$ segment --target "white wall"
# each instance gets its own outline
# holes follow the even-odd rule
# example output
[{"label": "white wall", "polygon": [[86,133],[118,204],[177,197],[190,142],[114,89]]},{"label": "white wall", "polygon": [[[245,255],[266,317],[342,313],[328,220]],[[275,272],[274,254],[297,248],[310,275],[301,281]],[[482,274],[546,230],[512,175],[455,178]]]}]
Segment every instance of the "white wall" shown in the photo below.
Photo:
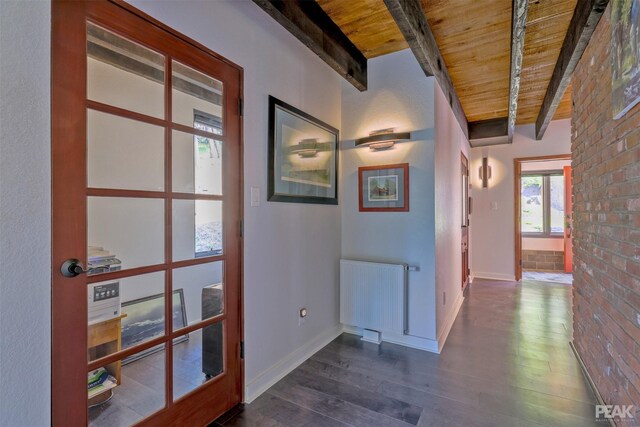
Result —
[{"label": "white wall", "polygon": [[[426,78],[411,51],[405,50],[368,60],[368,91],[360,93],[346,82],[342,82],[342,178],[342,257],[348,259],[408,264],[418,266],[420,271],[409,273],[409,335],[434,341],[436,337],[435,310],[435,285],[434,150],[435,146],[434,115],[434,78]],[[410,187],[410,212],[358,212],[358,167],[391,164],[409,162]],[[372,131],[391,127],[399,131],[412,131],[412,140],[398,143],[390,150],[374,151],[366,147],[354,148],[354,139],[366,136]]]},{"label": "white wall", "polygon": [[[138,0],[131,3],[173,28],[191,37],[244,68],[244,89],[245,241],[244,290],[247,398],[252,397],[303,356],[338,333],[338,293],[341,223],[340,206],[310,205],[266,202],[268,95],[272,95],[303,110],[337,128],[341,128],[341,77],[269,16],[250,1],[161,1]],[[260,187],[261,203],[259,207],[250,207],[250,187]],[[302,325],[298,325],[298,311],[299,307],[308,307],[308,317]]]},{"label": "white wall", "polygon": [[[517,158],[570,153],[571,137],[570,119],[551,122],[542,141],[536,141],[534,135],[534,125],[516,126],[513,144],[471,148],[471,180],[473,187],[473,208],[471,234],[471,263],[472,276],[508,280],[515,279],[514,208],[514,174],[513,159]],[[478,175],[483,156],[488,157],[489,163],[492,167],[493,175],[488,188],[483,188]]]},{"label": "white wall", "polygon": [[50,252],[51,184],[50,153],[50,2],[27,2],[2,0],[0,4],[0,263],[0,392],[0,426],[50,426],[50,326],[51,310]]},{"label": "white wall", "polygon": [[435,121],[436,125],[435,172],[435,230],[436,260],[436,316],[438,345],[442,347],[462,302],[462,276],[461,267],[462,261],[461,246],[462,230],[461,226],[462,204],[461,153],[469,159],[469,143],[453,113],[448,101],[439,86],[435,84]]}]

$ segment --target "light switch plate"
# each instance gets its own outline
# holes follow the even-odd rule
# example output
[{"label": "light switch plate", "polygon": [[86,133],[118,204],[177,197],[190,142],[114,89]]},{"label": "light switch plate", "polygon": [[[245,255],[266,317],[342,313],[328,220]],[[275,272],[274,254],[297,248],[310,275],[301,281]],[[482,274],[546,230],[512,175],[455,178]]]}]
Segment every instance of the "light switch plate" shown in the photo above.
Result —
[{"label": "light switch plate", "polygon": [[498,210],[498,202],[494,202],[496,201],[492,202],[491,203],[491,210],[496,211]]},{"label": "light switch plate", "polygon": [[250,191],[251,197],[251,207],[256,207],[260,205],[260,188],[258,187],[251,187]]}]

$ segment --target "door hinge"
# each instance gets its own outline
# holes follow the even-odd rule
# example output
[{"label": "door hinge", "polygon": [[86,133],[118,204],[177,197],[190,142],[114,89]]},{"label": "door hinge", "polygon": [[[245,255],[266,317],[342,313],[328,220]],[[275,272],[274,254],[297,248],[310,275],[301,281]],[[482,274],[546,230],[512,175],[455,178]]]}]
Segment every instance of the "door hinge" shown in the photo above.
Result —
[{"label": "door hinge", "polygon": [[244,235],[244,221],[242,220],[241,219],[239,224],[240,234],[241,239]]},{"label": "door hinge", "polygon": [[240,358],[243,359],[244,359],[244,341],[240,341]]},{"label": "door hinge", "polygon": [[239,114],[241,116],[243,116],[243,98],[239,98],[238,102]]}]

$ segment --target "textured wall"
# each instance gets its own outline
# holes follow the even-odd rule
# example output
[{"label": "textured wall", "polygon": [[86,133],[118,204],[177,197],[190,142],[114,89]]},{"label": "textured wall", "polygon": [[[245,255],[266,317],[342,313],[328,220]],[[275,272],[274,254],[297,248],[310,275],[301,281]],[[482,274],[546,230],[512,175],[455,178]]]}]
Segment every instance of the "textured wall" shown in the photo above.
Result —
[{"label": "textured wall", "polygon": [[0,5],[0,266],[0,383],[0,426],[50,426],[50,306],[51,302],[50,259],[50,215],[50,54],[51,6],[49,2],[2,1]]},{"label": "textured wall", "polygon": [[[426,77],[410,51],[405,50],[370,60],[368,66],[368,90],[360,93],[348,83],[343,82],[342,103],[343,142],[342,147],[342,258],[376,262],[407,263],[420,267],[420,271],[409,273],[409,335],[436,340],[435,296],[434,171],[434,94],[435,80]],[[410,163],[410,212],[359,212],[358,199],[358,167],[391,164]],[[361,147],[355,148],[353,140],[366,136],[372,131],[392,127],[399,131],[412,131],[412,140],[396,144],[392,149],[376,151]]]},{"label": "textured wall", "polygon": [[462,153],[469,160],[469,143],[453,113],[447,99],[437,83],[435,86],[435,119],[436,135],[435,158],[435,212],[436,284],[436,309],[437,337],[440,348],[442,347],[462,303],[462,251],[461,247],[462,231],[461,223],[462,211],[462,192],[461,157]]},{"label": "textured wall", "polygon": [[608,10],[600,22],[573,76],[573,188],[575,225],[574,244],[574,341],[598,389],[607,404],[640,404],[640,107],[636,106],[620,120],[612,120],[611,96],[610,27]]}]

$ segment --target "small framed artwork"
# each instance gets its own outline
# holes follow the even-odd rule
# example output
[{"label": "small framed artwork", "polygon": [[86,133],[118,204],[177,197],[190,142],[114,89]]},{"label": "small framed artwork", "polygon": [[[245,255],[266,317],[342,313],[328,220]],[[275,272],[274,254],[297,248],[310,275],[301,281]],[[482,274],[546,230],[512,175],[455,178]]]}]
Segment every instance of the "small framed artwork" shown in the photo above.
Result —
[{"label": "small framed artwork", "polygon": [[403,164],[386,165],[380,166],[360,167],[358,171],[359,179],[359,211],[364,212],[409,212],[409,163]]},{"label": "small framed artwork", "polygon": [[338,130],[302,111],[269,95],[268,200],[278,202],[329,204],[338,205],[338,180],[337,176],[338,164]]}]

